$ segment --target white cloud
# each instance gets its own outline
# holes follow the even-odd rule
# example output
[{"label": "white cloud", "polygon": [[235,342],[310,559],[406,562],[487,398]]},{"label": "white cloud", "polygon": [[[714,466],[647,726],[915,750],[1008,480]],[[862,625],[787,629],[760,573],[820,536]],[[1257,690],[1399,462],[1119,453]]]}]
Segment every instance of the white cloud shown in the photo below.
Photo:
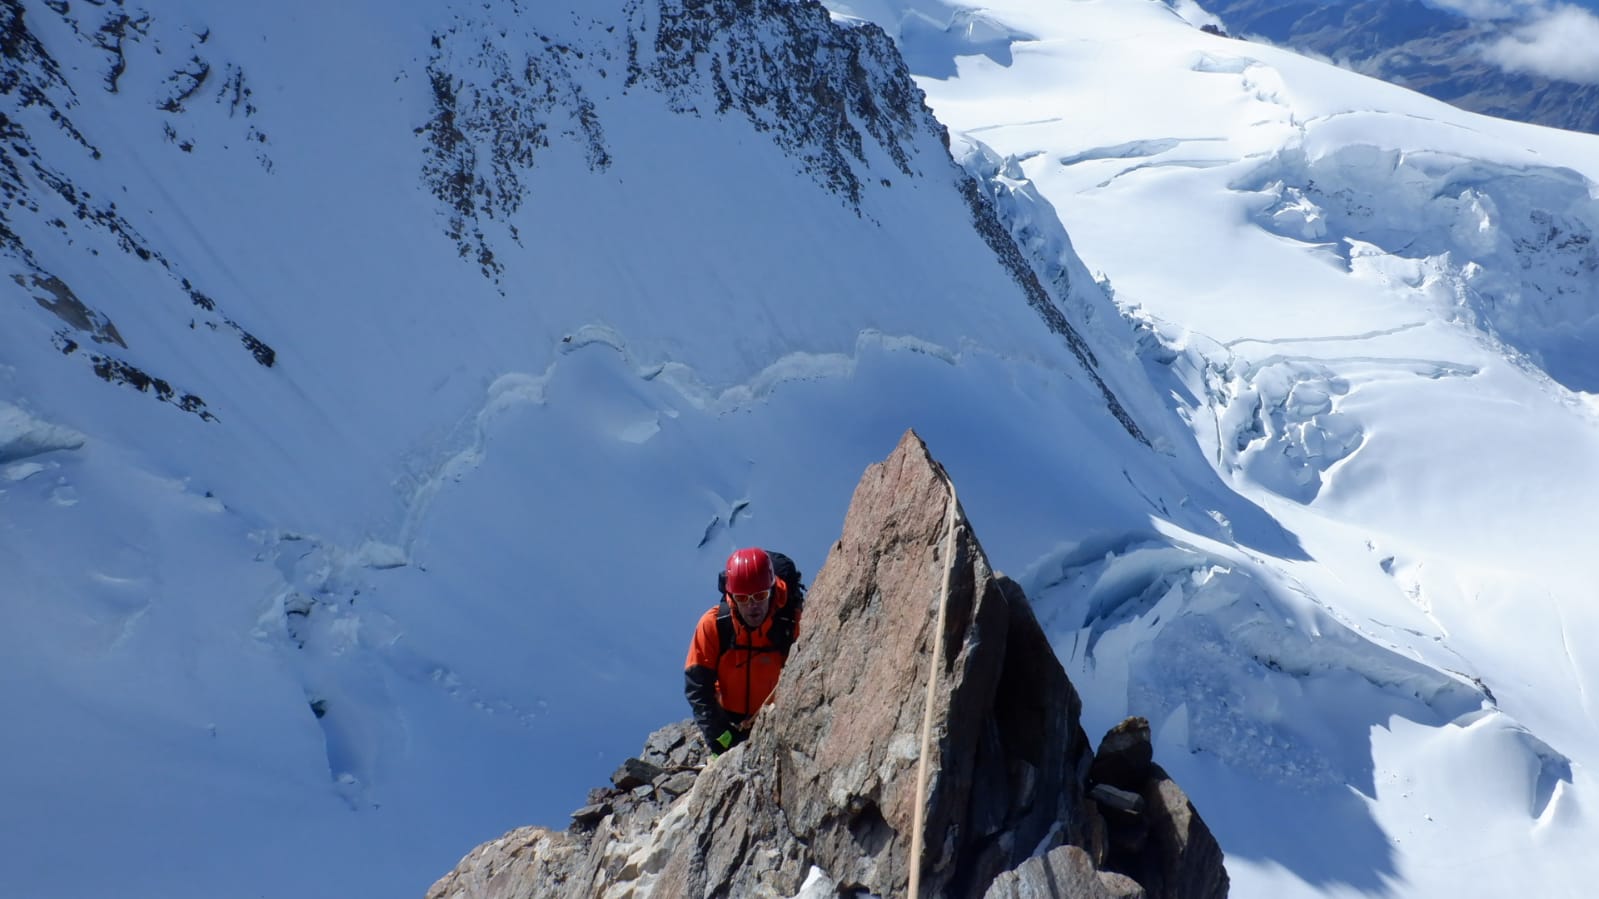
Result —
[{"label": "white cloud", "polygon": [[1583,83],[1599,83],[1599,16],[1575,6],[1564,5],[1555,7],[1546,14],[1514,28],[1512,32],[1484,48],[1484,57],[1508,71],[1522,71],[1551,78]]}]

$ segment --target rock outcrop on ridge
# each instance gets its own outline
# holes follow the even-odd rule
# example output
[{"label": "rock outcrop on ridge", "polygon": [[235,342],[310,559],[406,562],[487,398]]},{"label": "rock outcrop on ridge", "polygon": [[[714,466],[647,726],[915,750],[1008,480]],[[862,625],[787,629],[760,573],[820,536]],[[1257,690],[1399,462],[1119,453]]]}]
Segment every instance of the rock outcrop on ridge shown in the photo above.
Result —
[{"label": "rock outcrop on ridge", "polygon": [[956,508],[953,540],[947,535],[953,489],[919,437],[908,431],[890,458],[867,469],[853,496],[842,534],[808,592],[804,627],[773,699],[757,718],[750,740],[699,769],[704,750],[688,721],[664,728],[613,776],[613,788],[596,791],[567,832],[525,827],[476,849],[427,893],[429,899],[514,899],[537,896],[667,897],[796,896],[809,883],[807,895],[908,895],[926,685],[940,640],[923,811],[922,896],[1223,898],[1228,886],[1220,849],[1180,789],[1152,761],[1147,722],[1132,718],[1109,734],[1097,759],[1080,723],[1080,701],[1017,584],[992,570],[969,524]]}]

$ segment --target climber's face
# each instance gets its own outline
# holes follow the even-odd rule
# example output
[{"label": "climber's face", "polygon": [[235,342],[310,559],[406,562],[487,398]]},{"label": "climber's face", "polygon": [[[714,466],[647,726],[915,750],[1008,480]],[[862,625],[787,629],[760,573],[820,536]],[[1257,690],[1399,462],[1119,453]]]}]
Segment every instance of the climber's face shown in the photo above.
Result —
[{"label": "climber's face", "polygon": [[748,628],[758,628],[765,620],[769,612],[772,591],[768,589],[748,594],[729,593],[730,598],[741,619]]}]

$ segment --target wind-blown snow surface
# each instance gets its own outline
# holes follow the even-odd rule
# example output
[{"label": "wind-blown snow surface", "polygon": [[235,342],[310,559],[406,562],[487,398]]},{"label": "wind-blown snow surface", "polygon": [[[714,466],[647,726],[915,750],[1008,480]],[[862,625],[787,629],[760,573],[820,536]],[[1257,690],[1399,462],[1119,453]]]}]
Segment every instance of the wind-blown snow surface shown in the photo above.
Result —
[{"label": "wind-blown snow surface", "polygon": [[1157,3],[1117,0],[1054,3],[1001,0],[974,11],[937,3],[832,2],[839,16],[874,18],[901,41],[936,114],[1055,208],[1087,265],[1110,279],[1120,305],[1145,323],[1139,351],[1221,476],[1292,536],[1261,541],[1234,519],[1220,544],[1174,531],[1157,515],[1141,533],[1107,529],[1041,557],[1017,558],[1014,545],[991,545],[999,562],[1027,566],[1026,584],[1081,690],[1091,733],[1127,711],[1151,717],[1159,757],[1188,791],[1226,850],[1235,896],[1587,896],[1599,872],[1594,814],[1599,758],[1599,611],[1591,540],[1599,502],[1599,240],[1599,139],[1468,115],[1417,95],[1262,46],[1203,35]]},{"label": "wind-blown snow surface", "polygon": [[[967,14],[970,48],[929,25],[911,59],[938,112],[977,139],[954,141],[1050,293],[1044,310],[980,232],[936,129],[902,100],[869,32],[800,4],[725,2],[695,8],[757,17],[702,33],[676,4],[278,4],[253,8],[172,1],[152,10],[9,3],[57,66],[31,61],[9,92],[7,266],[0,316],[0,719],[0,853],[11,888],[26,896],[416,895],[476,843],[524,822],[558,825],[655,725],[684,715],[680,660],[717,566],[735,545],[774,544],[814,572],[835,536],[858,474],[914,426],[947,466],[995,564],[1027,577],[1086,696],[1091,731],[1132,709],[1156,721],[1161,753],[1223,839],[1239,895],[1569,893],[1591,876],[1596,627],[1585,541],[1599,480],[1590,366],[1592,289],[1577,238],[1593,243],[1593,141],[1480,120],[1262,48],[1209,40],[1150,3],[1071,2],[1066,24],[1020,6]],[[783,94],[782,73],[824,57],[835,64],[826,91]],[[1102,269],[1146,324],[1131,328],[1088,274]],[[1045,323],[1062,311],[1085,345]]]}]

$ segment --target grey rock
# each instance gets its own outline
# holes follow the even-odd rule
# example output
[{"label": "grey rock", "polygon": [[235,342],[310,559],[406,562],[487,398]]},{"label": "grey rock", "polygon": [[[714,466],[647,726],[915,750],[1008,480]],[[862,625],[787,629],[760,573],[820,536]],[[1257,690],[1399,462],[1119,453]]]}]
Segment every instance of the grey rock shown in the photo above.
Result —
[{"label": "grey rock", "polygon": [[1159,765],[1153,765],[1151,778],[1145,785],[1143,795],[1148,806],[1149,842],[1141,870],[1133,875],[1146,889],[1152,899],[1221,899],[1227,895],[1229,884],[1220,847],[1184,793]]},{"label": "grey rock", "polygon": [[1101,805],[1125,812],[1140,813],[1144,810],[1145,804],[1142,796],[1107,784],[1096,784],[1089,791],[1089,796]]},{"label": "grey rock", "polygon": [[661,767],[642,760],[638,758],[628,758],[611,776],[611,780],[614,786],[623,790],[631,790],[641,785],[652,783],[663,772]]},{"label": "grey rock", "polygon": [[566,835],[537,827],[524,827],[477,847],[450,873],[436,883],[426,894],[427,899],[502,899],[560,894],[568,886],[564,873],[577,844]]},{"label": "grey rock", "polygon": [[1013,871],[1006,872],[996,878],[983,899],[1144,899],[1146,893],[1138,883],[1123,875],[1096,870],[1088,854],[1078,847],[1069,845],[1060,847],[1043,856],[1029,859]]},{"label": "grey rock", "polygon": [[659,730],[650,736],[641,758],[666,768],[675,763],[683,763],[682,753],[686,750],[691,730],[667,727]]},{"label": "grey rock", "polygon": [[[1128,875],[1143,886],[1152,899],[1212,899],[1227,896],[1228,882],[1219,846],[1182,791],[1152,759],[1151,731],[1147,719],[1132,717],[1113,727],[1101,742],[1090,775],[1106,798],[1099,801],[1108,833],[1109,844],[1105,867]],[[1139,800],[1135,809],[1127,797]]]},{"label": "grey rock", "polygon": [[1135,792],[1139,791],[1148,777],[1153,758],[1150,724],[1143,717],[1130,717],[1111,729],[1101,742],[1089,774],[1091,781]]},{"label": "grey rock", "polygon": [[612,813],[613,809],[610,803],[602,802],[584,806],[570,814],[574,824],[585,826],[591,826],[598,823],[603,817]]},{"label": "grey rock", "polygon": [[[912,164],[919,151],[948,136],[930,113],[890,37],[874,24],[844,30],[833,26],[829,12],[821,4],[788,0],[658,0],[635,5],[634,27],[641,37],[628,43],[628,78],[662,91],[676,111],[700,113],[708,97],[714,97],[717,114],[743,115],[821,185],[858,209],[876,171],[864,167],[868,147],[890,160],[900,176],[918,176]],[[774,33],[785,36],[781,43],[771,40]]]},{"label": "grey rock", "polygon": [[664,775],[656,782],[657,789],[668,796],[674,798],[688,792],[697,778],[697,773],[692,771],[682,771],[674,774]]}]

